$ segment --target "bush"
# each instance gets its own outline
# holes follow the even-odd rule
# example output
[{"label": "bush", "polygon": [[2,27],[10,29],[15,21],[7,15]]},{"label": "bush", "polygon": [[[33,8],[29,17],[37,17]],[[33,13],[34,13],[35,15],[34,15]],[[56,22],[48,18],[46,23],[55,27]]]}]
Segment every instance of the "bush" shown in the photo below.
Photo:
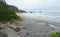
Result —
[{"label": "bush", "polygon": [[13,7],[8,6],[10,5],[5,4],[2,2],[0,2],[0,22],[4,22],[8,21],[6,22],[10,21],[8,22],[14,21],[18,19],[19,19],[19,15],[18,17],[15,12],[12,8]]},{"label": "bush", "polygon": [[60,32],[55,32],[57,33],[53,33],[49,36],[52,37],[60,37]]}]

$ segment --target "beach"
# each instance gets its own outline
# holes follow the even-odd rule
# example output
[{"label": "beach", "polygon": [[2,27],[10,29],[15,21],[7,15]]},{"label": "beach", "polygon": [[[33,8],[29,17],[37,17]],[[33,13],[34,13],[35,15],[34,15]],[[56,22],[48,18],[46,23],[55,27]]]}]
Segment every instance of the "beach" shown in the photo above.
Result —
[{"label": "beach", "polygon": [[[60,22],[56,20],[58,20],[59,19],[55,20],[55,18],[53,19],[52,20],[50,15],[49,18],[45,15],[42,14],[42,15],[38,13],[38,15],[37,15],[33,13],[15,13],[23,19],[21,22],[20,20],[12,23],[13,24],[7,23],[2,26],[6,25],[5,26],[3,32],[5,32],[8,36],[9,37],[49,37],[51,33],[57,32],[60,31]],[[17,32],[15,30],[17,27],[21,29]]]},{"label": "beach", "polygon": [[29,28],[31,28],[26,32],[29,32],[30,35],[26,37],[38,37],[36,36],[43,37],[49,37],[50,33],[60,31],[60,28],[59,30],[60,26],[60,23],[55,20],[51,19],[46,18],[48,19],[44,18],[40,18],[40,16],[36,17],[38,16],[33,14],[27,13],[20,13],[22,14],[18,13],[16,14],[21,17],[23,19],[22,24],[23,25]]}]

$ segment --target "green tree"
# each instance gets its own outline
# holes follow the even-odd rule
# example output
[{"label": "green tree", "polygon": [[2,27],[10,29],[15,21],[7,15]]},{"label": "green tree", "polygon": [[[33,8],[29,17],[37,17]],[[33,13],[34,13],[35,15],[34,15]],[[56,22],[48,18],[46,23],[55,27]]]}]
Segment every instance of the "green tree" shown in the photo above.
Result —
[{"label": "green tree", "polygon": [[11,21],[9,22],[14,21],[20,18],[18,17],[20,16],[17,16],[14,9],[11,9],[13,8],[5,3],[1,2],[0,3],[0,22],[2,22]]}]

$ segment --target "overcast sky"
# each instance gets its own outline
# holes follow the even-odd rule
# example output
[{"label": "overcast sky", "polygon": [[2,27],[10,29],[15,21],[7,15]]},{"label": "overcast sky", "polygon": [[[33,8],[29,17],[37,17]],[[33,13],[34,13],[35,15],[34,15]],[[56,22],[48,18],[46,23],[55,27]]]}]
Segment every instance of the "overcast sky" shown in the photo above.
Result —
[{"label": "overcast sky", "polygon": [[60,10],[60,0],[6,0],[6,1],[8,4],[17,6],[19,9],[28,10]]}]

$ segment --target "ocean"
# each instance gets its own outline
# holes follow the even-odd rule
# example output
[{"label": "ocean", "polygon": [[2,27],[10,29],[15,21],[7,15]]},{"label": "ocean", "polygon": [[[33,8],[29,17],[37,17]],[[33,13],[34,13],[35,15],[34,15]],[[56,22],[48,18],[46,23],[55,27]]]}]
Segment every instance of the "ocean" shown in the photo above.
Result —
[{"label": "ocean", "polygon": [[24,15],[29,15],[27,16],[35,17],[43,19],[45,19],[50,20],[48,19],[58,22],[60,22],[60,12],[40,12],[42,13],[37,12],[35,13],[24,13]]}]

